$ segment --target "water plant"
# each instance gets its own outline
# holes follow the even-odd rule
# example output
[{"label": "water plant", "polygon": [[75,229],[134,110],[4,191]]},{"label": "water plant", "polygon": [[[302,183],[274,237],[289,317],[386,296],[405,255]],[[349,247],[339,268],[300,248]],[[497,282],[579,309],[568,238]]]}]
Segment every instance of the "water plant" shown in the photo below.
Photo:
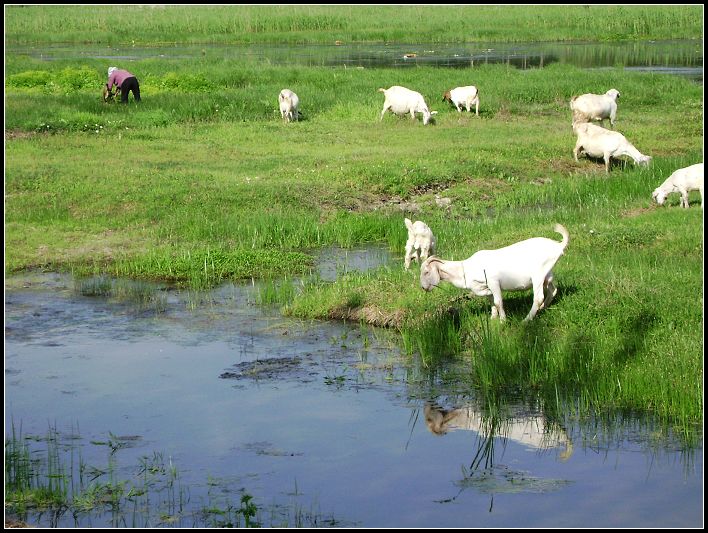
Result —
[{"label": "water plant", "polygon": [[[318,513],[304,513],[301,507],[293,504],[270,507],[258,503],[253,494],[243,487],[235,490],[222,481],[211,477],[208,486],[217,490],[208,492],[204,499],[195,496],[170,456],[166,458],[162,452],[141,455],[136,466],[130,469],[126,477],[126,467],[119,465],[119,451],[131,445],[133,437],[119,436],[109,432],[105,440],[92,442],[91,446],[105,446],[109,452],[106,466],[95,467],[87,464],[83,458],[84,445],[79,434],[65,435],[54,426],[49,427],[46,436],[36,438],[22,433],[22,426],[16,427],[12,420],[10,433],[5,441],[5,498],[7,515],[32,526],[81,527],[102,524],[113,527],[262,527],[268,524],[286,527],[297,525],[315,527],[328,521]],[[232,493],[237,494],[237,500],[232,502]]]}]

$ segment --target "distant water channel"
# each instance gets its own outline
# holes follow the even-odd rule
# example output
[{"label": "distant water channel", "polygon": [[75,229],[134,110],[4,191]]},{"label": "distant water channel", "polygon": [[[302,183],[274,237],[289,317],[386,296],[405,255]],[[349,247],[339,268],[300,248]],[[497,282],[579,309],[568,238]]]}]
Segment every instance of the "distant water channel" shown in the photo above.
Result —
[{"label": "distant water channel", "polygon": [[672,41],[656,41],[605,43],[571,42],[533,43],[402,44],[352,44],[348,43],[320,45],[223,45],[202,44],[146,47],[140,46],[58,45],[26,46],[6,46],[6,54],[25,54],[45,60],[95,58],[118,61],[127,61],[154,58],[184,59],[201,57],[250,60],[258,64],[321,66],[357,68],[434,66],[443,67],[466,68],[487,64],[501,63],[523,69],[540,68],[556,63],[570,64],[583,68],[598,68],[621,67],[627,69],[680,75],[702,82],[703,76],[703,42],[695,40],[676,40]]},{"label": "distant water channel", "polygon": [[[492,416],[462,381],[440,379],[458,364],[451,360],[436,368],[425,367],[413,356],[404,356],[391,333],[353,324],[302,321],[281,316],[276,308],[256,304],[258,285],[229,283],[201,296],[153,285],[154,303],[105,295],[87,295],[79,282],[66,275],[37,273],[5,279],[5,439],[18,427],[38,458],[50,427],[73,449],[74,464],[83,463],[84,483],[93,475],[140,482],[148,470],[135,468],[159,454],[179,471],[179,484],[160,492],[153,485],[149,504],[87,515],[64,513],[26,516],[32,524],[59,526],[191,527],[199,524],[205,508],[239,507],[239,496],[249,493],[260,510],[261,525],[395,527],[701,527],[703,511],[703,449],[684,449],[677,440],[659,434],[651,422],[625,416],[603,421],[550,420],[539,403],[509,398],[500,414]],[[330,280],[346,270],[375,268],[392,260],[383,248],[374,250],[328,251],[320,257],[319,275]]]}]

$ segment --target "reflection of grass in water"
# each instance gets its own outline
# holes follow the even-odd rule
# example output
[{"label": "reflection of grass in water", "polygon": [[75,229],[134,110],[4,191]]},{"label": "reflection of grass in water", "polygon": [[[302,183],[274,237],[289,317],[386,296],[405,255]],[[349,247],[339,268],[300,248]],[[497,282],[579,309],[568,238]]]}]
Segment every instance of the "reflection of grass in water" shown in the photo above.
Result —
[{"label": "reflection of grass in water", "polygon": [[[179,471],[170,459],[157,452],[140,457],[138,464],[127,477],[121,477],[124,468],[118,466],[117,452],[139,438],[135,436],[117,436],[110,433],[106,441],[93,441],[93,445],[106,445],[109,451],[108,464],[104,467],[89,466],[82,458],[76,444],[64,442],[78,437],[62,437],[55,427],[50,426],[45,438],[34,438],[22,435],[21,427],[17,431],[13,421],[11,435],[5,442],[5,495],[6,515],[30,524],[54,527],[96,525],[98,520],[111,527],[262,527],[269,518],[271,525],[286,527],[293,525],[312,527],[338,523],[333,519],[326,519],[318,514],[305,511],[297,504],[266,509],[259,507],[243,486],[234,494],[226,482],[210,479],[206,501],[193,504],[189,488],[183,484]],[[39,447],[32,442],[45,445]]]}]

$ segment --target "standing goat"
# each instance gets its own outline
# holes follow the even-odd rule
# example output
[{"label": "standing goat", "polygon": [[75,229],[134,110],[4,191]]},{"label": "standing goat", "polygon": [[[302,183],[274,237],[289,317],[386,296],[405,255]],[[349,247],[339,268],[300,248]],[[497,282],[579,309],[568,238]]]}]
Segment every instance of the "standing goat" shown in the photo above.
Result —
[{"label": "standing goat", "polygon": [[405,269],[409,270],[411,259],[423,261],[427,259],[430,253],[434,253],[436,244],[436,240],[430,228],[423,221],[417,221],[414,223],[409,219],[405,217],[404,221],[408,231],[408,238],[406,243],[405,260]]},{"label": "standing goat", "polygon": [[603,121],[609,118],[611,127],[614,128],[617,110],[617,100],[621,93],[615,89],[610,89],[605,94],[601,95],[589,93],[574,97],[570,100],[570,107],[573,113],[573,123],[582,122],[600,121],[602,125]]},{"label": "standing goat", "polygon": [[652,196],[655,201],[660,205],[664,203],[668,194],[676,192],[680,193],[681,197],[681,206],[685,208],[689,208],[688,193],[694,190],[699,190],[701,197],[701,207],[703,207],[703,192],[704,172],[703,163],[699,163],[675,171],[658,187],[653,191]]},{"label": "standing goat", "polygon": [[447,101],[454,104],[459,113],[464,105],[467,112],[470,112],[473,105],[475,106],[475,112],[478,117],[479,113],[479,90],[474,86],[466,86],[462,87],[458,87],[448,91],[443,94],[443,101]]},{"label": "standing goat", "polygon": [[423,117],[423,124],[426,125],[430,122],[432,116],[436,114],[436,111],[429,111],[427,104],[421,94],[401,86],[393,86],[388,89],[380,88],[377,90],[385,94],[385,100],[382,112],[381,111],[380,122],[387,110],[397,115],[401,115],[410,114],[411,118],[415,119],[415,113],[422,113]]},{"label": "standing goat", "polygon": [[498,318],[503,322],[506,317],[503,307],[502,290],[518,291],[533,287],[533,306],[524,321],[532,320],[538,311],[548,307],[557,291],[553,283],[552,269],[564,251],[569,241],[569,233],[561,224],[555,224],[555,231],[563,236],[561,243],[545,237],[531,238],[496,250],[480,250],[464,261],[445,261],[431,255],[421,266],[420,281],[422,289],[428,291],[443,281],[448,281],[458,288],[471,290],[475,296],[489,296],[492,303],[491,319]]},{"label": "standing goat", "polygon": [[279,95],[279,107],[282,119],[286,122],[298,121],[299,117],[299,98],[294,92],[288,89],[282,89]]},{"label": "standing goat", "polygon": [[621,156],[629,156],[638,164],[648,165],[652,158],[643,154],[626,139],[621,133],[609,130],[590,123],[575,123],[572,130],[577,134],[577,139],[573,154],[577,163],[579,154],[584,153],[592,157],[604,159],[606,171],[609,174],[611,158],[617,158]]}]

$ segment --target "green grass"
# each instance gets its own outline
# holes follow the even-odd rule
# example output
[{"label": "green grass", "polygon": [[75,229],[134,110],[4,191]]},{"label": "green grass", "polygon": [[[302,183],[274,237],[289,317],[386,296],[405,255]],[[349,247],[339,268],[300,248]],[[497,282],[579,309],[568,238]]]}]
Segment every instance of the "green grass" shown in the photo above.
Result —
[{"label": "green grass", "polygon": [[171,43],[301,43],[410,42],[553,41],[585,40],[604,41],[702,38],[703,6],[679,6],[502,6],[391,6],[313,6],[92,6],[90,10],[77,6],[10,6],[5,9],[5,28],[6,44],[33,42],[124,44],[149,45]]},{"label": "green grass", "polygon": [[[621,69],[587,71],[559,64],[529,72],[497,65],[468,69],[354,69],[261,67],[230,61],[142,61],[134,65],[144,87],[141,105],[105,105],[97,99],[105,70],[100,61],[44,63],[15,56],[6,61],[5,267],[8,273],[37,267],[72,271],[85,277],[106,275],[169,282],[200,290],[230,279],[299,277],[311,269],[313,248],[385,242],[401,261],[366,274],[350,274],[333,283],[310,281],[292,291],[285,285],[266,286],[260,296],[263,303],[280,303],[288,314],[310,318],[359,320],[398,329],[409,352],[421,354],[429,368],[447,356],[469,361],[470,384],[489,392],[520,388],[537,391],[545,400],[589,412],[615,409],[653,413],[689,434],[702,421],[702,215],[695,192],[690,210],[679,209],[676,196],[661,208],[651,202],[651,191],[676,169],[702,160],[702,86],[679,77],[627,72]],[[449,285],[425,295],[418,285],[416,267],[403,272],[404,217],[424,219],[435,231],[443,259],[464,259],[477,249],[498,247],[533,236],[555,237],[552,224],[562,222],[571,232],[570,246],[556,268],[560,296],[528,326],[520,322],[530,306],[530,292],[506,295],[508,325],[484,324],[489,311],[487,299],[468,299]],[[575,163],[568,101],[573,94],[605,91],[613,86],[622,92],[616,128],[654,161],[647,169],[619,162],[607,176],[601,163],[583,158]],[[438,114],[434,126],[389,115],[378,121],[383,98],[375,89],[399,83],[421,91]],[[461,115],[439,101],[444,90],[471,80],[481,89],[481,116]],[[303,102],[304,121],[283,125],[277,109],[277,93],[285,84],[294,88]],[[189,72],[188,85],[162,86],[161,79]],[[452,199],[450,210],[440,210],[433,201],[436,193]]]}]

